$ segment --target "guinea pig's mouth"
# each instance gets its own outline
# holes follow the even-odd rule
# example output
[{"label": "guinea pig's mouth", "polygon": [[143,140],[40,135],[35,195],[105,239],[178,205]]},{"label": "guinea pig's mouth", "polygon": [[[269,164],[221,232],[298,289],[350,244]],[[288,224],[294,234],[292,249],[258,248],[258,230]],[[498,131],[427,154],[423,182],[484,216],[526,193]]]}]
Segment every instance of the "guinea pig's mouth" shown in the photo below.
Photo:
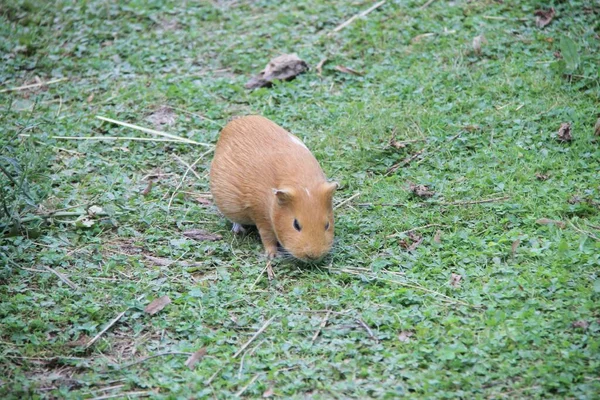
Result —
[{"label": "guinea pig's mouth", "polygon": [[296,256],[279,244],[278,250],[281,255],[283,259],[290,260],[297,260],[310,265],[319,263],[325,258],[327,254],[316,256],[310,256],[306,255],[301,257]]}]

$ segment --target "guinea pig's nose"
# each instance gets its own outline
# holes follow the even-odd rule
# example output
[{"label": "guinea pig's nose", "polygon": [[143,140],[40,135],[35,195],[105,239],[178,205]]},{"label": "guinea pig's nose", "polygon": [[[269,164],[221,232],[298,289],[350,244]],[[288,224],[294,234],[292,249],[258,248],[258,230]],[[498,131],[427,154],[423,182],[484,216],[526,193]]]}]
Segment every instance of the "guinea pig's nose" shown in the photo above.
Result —
[{"label": "guinea pig's nose", "polygon": [[321,255],[315,254],[306,254],[306,257],[308,261],[319,261],[322,257]]}]

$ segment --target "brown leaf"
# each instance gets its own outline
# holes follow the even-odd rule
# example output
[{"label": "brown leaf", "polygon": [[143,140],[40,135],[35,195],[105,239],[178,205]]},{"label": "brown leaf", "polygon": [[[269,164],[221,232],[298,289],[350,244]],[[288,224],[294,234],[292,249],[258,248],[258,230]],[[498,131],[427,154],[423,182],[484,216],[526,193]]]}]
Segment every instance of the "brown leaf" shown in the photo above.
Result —
[{"label": "brown leaf", "polygon": [[169,304],[172,302],[168,296],[163,296],[154,300],[149,304],[145,307],[144,311],[149,314],[153,315],[157,313],[163,309]]},{"label": "brown leaf", "polygon": [[442,232],[441,230],[437,230],[434,236],[433,241],[438,244],[442,243],[441,242],[441,238]]},{"label": "brown leaf", "polygon": [[596,123],[595,122],[594,131],[594,135],[596,136],[600,136],[600,119],[599,117]]},{"label": "brown leaf", "polygon": [[205,197],[198,196],[194,196],[193,199],[200,204],[205,207],[208,207],[212,205],[212,202],[208,199]]},{"label": "brown leaf", "polygon": [[535,175],[537,179],[541,181],[545,181],[545,180],[549,179],[550,175],[548,174],[536,173]]},{"label": "brown leaf", "polygon": [[153,182],[154,181],[150,180],[147,185],[146,188],[142,191],[142,195],[145,196],[147,196],[151,191],[153,186]]},{"label": "brown leaf", "polygon": [[355,70],[351,68],[340,65],[336,65],[335,68],[338,71],[343,73],[350,74],[358,76],[360,76],[364,75],[364,74]]},{"label": "brown leaf", "polygon": [[195,240],[202,241],[217,241],[222,239],[222,236],[217,234],[210,233],[206,231],[199,229],[195,229],[197,230],[192,230],[184,232],[183,233],[184,236]]},{"label": "brown leaf", "polygon": [[460,287],[460,283],[462,279],[462,276],[457,274],[452,273],[450,279],[450,283],[452,287],[456,288]]},{"label": "brown leaf", "polygon": [[584,320],[580,320],[572,323],[572,327],[577,328],[587,329],[590,323]]},{"label": "brown leaf", "polygon": [[85,346],[91,339],[90,337],[84,334],[77,339],[78,340],[67,342],[66,345],[70,347],[78,347]]},{"label": "brown leaf", "polygon": [[420,236],[413,232],[409,232],[407,233],[407,237],[408,238],[399,240],[399,243],[402,248],[409,252],[413,251],[422,243],[423,239],[424,238]]},{"label": "brown leaf", "polygon": [[518,238],[512,243],[511,248],[511,252],[513,257],[514,257],[519,246],[521,241],[520,242],[520,238]]},{"label": "brown leaf", "polygon": [[246,88],[253,89],[262,87],[271,86],[273,81],[278,80],[282,80],[284,81],[291,80],[298,75],[307,71],[308,67],[307,63],[299,58],[296,54],[285,54],[280,56],[276,57],[269,61],[264,70],[249,80],[245,85]]},{"label": "brown leaf", "polygon": [[557,135],[557,139],[562,142],[568,142],[572,141],[571,127],[570,123],[562,123],[558,131]]},{"label": "brown leaf", "polygon": [[479,55],[481,54],[481,50],[482,44],[487,43],[487,40],[484,35],[479,35],[474,38],[472,42],[472,46],[475,53],[475,54]]},{"label": "brown leaf", "polygon": [[93,101],[94,97],[94,93],[93,93],[89,95],[86,100],[88,102],[86,103],[91,103]]},{"label": "brown leaf", "polygon": [[274,388],[272,386],[265,390],[265,391],[262,396],[263,398],[267,398],[273,396],[274,392]]},{"label": "brown leaf", "polygon": [[435,191],[430,190],[428,186],[424,185],[416,185],[412,183],[411,182],[409,187],[411,192],[417,196],[423,198],[427,198],[432,197],[435,193]]},{"label": "brown leaf", "polygon": [[541,218],[535,221],[539,224],[542,225],[549,225],[553,224],[556,225],[561,228],[565,228],[566,224],[562,221],[558,220],[554,220],[546,218]]},{"label": "brown leaf", "polygon": [[409,342],[411,337],[415,334],[414,333],[413,331],[402,331],[398,336],[398,340],[401,342],[405,343]]},{"label": "brown leaf", "polygon": [[207,350],[206,348],[202,348],[190,355],[188,359],[186,360],[185,364],[189,369],[193,369],[194,365],[199,361],[203,359],[203,357],[207,354]]},{"label": "brown leaf", "polygon": [[175,122],[176,116],[174,112],[170,107],[166,106],[162,106],[147,117],[146,120],[152,123],[156,127],[158,128],[171,125]]},{"label": "brown leaf", "polygon": [[549,24],[553,19],[555,15],[555,11],[554,7],[549,9],[543,9],[537,10],[533,13],[536,17],[536,25],[538,28],[542,28]]}]

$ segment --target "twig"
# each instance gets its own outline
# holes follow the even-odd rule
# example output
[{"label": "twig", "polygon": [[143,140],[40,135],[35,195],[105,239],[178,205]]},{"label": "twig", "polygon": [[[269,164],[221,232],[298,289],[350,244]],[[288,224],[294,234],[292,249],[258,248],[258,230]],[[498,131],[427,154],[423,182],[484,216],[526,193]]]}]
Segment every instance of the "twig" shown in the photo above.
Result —
[{"label": "twig", "polygon": [[527,21],[530,19],[526,18],[514,18],[495,16],[482,16],[482,18],[492,20],[498,20],[503,21],[507,20],[514,21],[512,20],[521,21]]},{"label": "twig", "polygon": [[40,82],[33,84],[26,85],[0,90],[0,93],[3,93],[11,91],[17,91],[38,87],[53,84],[67,80],[69,78],[58,78],[60,79],[56,79],[45,82]]},{"label": "twig", "polygon": [[262,373],[257,373],[252,379],[252,380],[235,394],[236,397],[241,397],[242,394],[259,378]]},{"label": "twig", "polygon": [[348,20],[334,28],[334,30],[327,35],[330,36],[339,31],[343,29],[347,26],[351,24],[355,19],[366,16],[367,15],[373,11],[386,3],[386,0],[377,3],[368,9],[348,19]]},{"label": "twig", "polygon": [[187,175],[192,168],[206,155],[213,151],[214,151],[214,149],[210,149],[202,154],[194,161],[194,163],[187,168],[181,180],[171,196],[168,205],[167,212],[169,212],[174,197],[183,184]]},{"label": "twig", "polygon": [[184,355],[188,357],[193,353],[185,352],[180,352],[174,351],[172,352],[166,352],[155,354],[150,356],[144,357],[138,360],[118,367],[117,369],[120,370],[128,368],[145,362],[150,359],[169,355]]},{"label": "twig", "polygon": [[192,168],[190,166],[188,163],[175,154],[172,155],[176,158],[177,162],[178,161],[186,167],[191,170],[198,180],[201,180],[201,178],[196,171]]},{"label": "twig", "polygon": [[316,67],[317,75],[320,76],[321,76],[322,70],[323,65],[327,62],[328,59],[325,57],[319,61],[319,62]]},{"label": "twig", "polygon": [[441,227],[445,225],[437,224],[430,224],[426,225],[417,227],[401,232],[386,236],[386,238],[391,238],[396,237],[410,233],[418,230],[425,229],[432,227]]},{"label": "twig", "polygon": [[328,321],[329,315],[330,317],[331,311],[329,310],[327,310],[327,312],[325,316],[321,322],[318,328],[314,334],[311,341],[311,344],[315,344],[314,343],[320,334],[322,329],[325,327]]},{"label": "twig", "polygon": [[434,2],[436,0],[429,0],[421,6],[418,8],[421,10],[426,8]]},{"label": "twig", "polygon": [[129,392],[121,393],[106,395],[101,396],[90,399],[91,400],[103,400],[115,398],[122,398],[137,397],[154,395],[157,393],[154,391],[139,391],[135,392]]},{"label": "twig", "polygon": [[594,229],[599,230],[600,230],[600,226],[596,226],[588,223],[588,226]]},{"label": "twig", "polygon": [[98,339],[122,317],[127,311],[127,308],[126,310],[117,315],[114,319],[109,322],[97,335],[86,344],[85,348],[88,348],[94,344]]},{"label": "twig", "polygon": [[362,193],[358,192],[356,193],[347,199],[338,204],[334,207],[333,208],[334,210],[344,205],[361,195],[361,194]]},{"label": "twig", "polygon": [[375,336],[369,327],[362,319],[358,318],[354,319],[365,329],[370,337],[377,342],[379,342],[378,338]]},{"label": "twig", "polygon": [[210,144],[198,142],[193,140],[170,134],[160,131],[143,127],[128,123],[104,117],[100,116],[96,116],[97,119],[108,122],[127,127],[141,131],[145,133],[153,134],[161,136],[180,141],[185,143],[199,145],[209,147],[213,146]]},{"label": "twig", "polygon": [[263,332],[266,330],[266,329],[274,319],[277,316],[275,315],[265,322],[261,328],[233,355],[233,358],[236,358]]},{"label": "twig", "polygon": [[488,199],[472,201],[461,201],[445,203],[444,202],[434,203],[430,203],[433,205],[445,206],[466,205],[489,203],[507,200],[510,199],[510,196],[505,196],[501,197],[493,198]]},{"label": "twig", "polygon": [[[177,140],[154,138],[127,137],[101,136],[92,136],[88,137],[76,136],[48,136],[49,138],[63,140],[94,140],[109,141],[124,140],[139,141],[160,142],[164,142],[181,143],[183,141]],[[27,134],[19,134],[20,137],[30,137],[33,135]]]},{"label": "twig", "polygon": [[570,221],[568,221],[572,228],[581,234],[582,234],[591,238],[597,241],[600,241],[600,238],[596,236],[590,232],[585,231],[581,229],[576,226]]},{"label": "twig", "polygon": [[48,271],[54,274],[62,281],[70,287],[75,290],[79,290],[79,287],[71,281],[64,275],[53,269],[45,265],[42,265],[43,269],[44,268]]}]

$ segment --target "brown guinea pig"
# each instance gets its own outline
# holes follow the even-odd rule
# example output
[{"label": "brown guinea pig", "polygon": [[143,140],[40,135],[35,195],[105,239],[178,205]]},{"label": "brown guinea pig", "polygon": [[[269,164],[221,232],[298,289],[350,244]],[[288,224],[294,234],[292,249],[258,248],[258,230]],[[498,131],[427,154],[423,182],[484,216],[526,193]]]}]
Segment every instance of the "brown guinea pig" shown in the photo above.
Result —
[{"label": "brown guinea pig", "polygon": [[222,130],[216,146],[210,172],[210,186],[214,201],[220,211],[234,224],[233,229],[237,233],[244,225],[256,225],[267,255],[271,258],[276,255],[278,243],[296,258],[305,261],[315,261],[321,259],[332,247],[334,236],[334,223],[332,201],[338,183],[328,182],[317,160],[301,140],[270,120],[260,116],[247,116],[230,121]]}]

